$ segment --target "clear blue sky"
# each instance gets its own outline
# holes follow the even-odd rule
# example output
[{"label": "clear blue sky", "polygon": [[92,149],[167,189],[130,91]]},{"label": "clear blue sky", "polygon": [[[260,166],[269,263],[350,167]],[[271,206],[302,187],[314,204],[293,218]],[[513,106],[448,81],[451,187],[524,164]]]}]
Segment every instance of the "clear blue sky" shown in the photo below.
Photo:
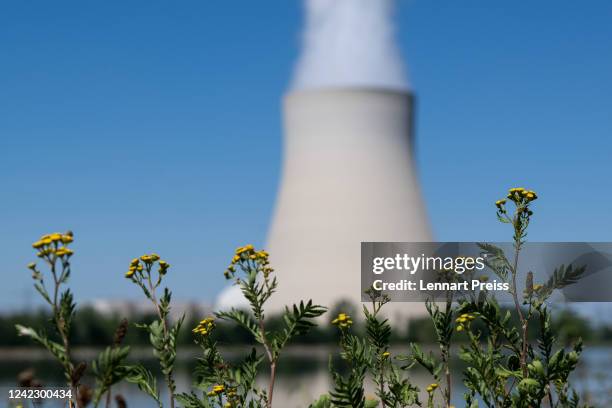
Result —
[{"label": "clear blue sky", "polygon": [[[280,167],[280,98],[285,92],[298,51],[302,15],[299,1],[269,1],[2,2],[0,12],[0,309],[22,307],[36,298],[25,265],[35,257],[29,244],[42,233],[72,229],[76,236],[73,280],[78,299],[141,296],[122,276],[131,257],[155,250],[174,265],[167,279],[177,298],[211,300],[225,282],[221,274],[235,246],[247,242],[263,245],[275,197]],[[518,184],[540,192],[530,239],[544,241],[567,240],[610,241],[612,226],[610,177],[612,172],[612,2],[607,0],[514,2],[413,0],[400,2],[397,16],[399,40],[419,102],[417,128],[420,176],[437,240],[507,240],[510,233],[495,220],[492,202],[503,194],[506,187]]]}]

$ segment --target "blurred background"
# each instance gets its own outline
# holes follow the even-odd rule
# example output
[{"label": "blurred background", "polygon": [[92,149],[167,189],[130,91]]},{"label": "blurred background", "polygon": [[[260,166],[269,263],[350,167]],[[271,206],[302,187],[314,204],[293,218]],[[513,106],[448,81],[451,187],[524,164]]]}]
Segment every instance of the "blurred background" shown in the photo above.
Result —
[{"label": "blurred background", "polygon": [[[236,246],[251,243],[264,246],[280,181],[282,153],[281,100],[295,82],[294,72],[303,44],[305,12],[301,1],[262,2],[156,2],[54,3],[10,2],[0,5],[0,280],[0,376],[6,385],[41,356],[28,349],[29,344],[14,335],[14,321],[45,322],[26,265],[36,257],[30,244],[45,232],[72,230],[75,235],[72,287],[83,310],[75,341],[86,349],[102,345],[120,315],[146,320],[147,312],[136,287],[122,278],[131,258],[155,250],[173,265],[166,282],[173,290],[177,310],[197,317],[210,310],[226,283],[222,274]],[[536,190],[540,196],[529,238],[534,241],[608,241],[612,226],[610,178],[612,62],[612,3],[602,0],[585,3],[546,0],[535,3],[494,3],[478,0],[442,3],[400,0],[394,4],[392,20],[398,53],[405,65],[406,86],[416,95],[414,148],[417,173],[433,236],[438,241],[508,241],[508,229],[496,222],[493,202],[504,195],[507,187],[519,185]],[[582,332],[597,346],[584,360],[608,364],[611,335],[608,305],[594,304],[559,314],[559,327],[566,328],[568,339]],[[292,365],[300,383],[307,374],[325,384],[326,352],[321,352],[322,369],[310,360]],[[605,390],[612,382],[591,366],[582,389]],[[426,328],[402,334],[401,340],[428,341]],[[37,374],[52,382],[52,368],[37,360]],[[228,328],[228,339],[248,341]],[[321,329],[320,337],[333,342],[333,334]],[[134,330],[132,344],[143,341]]]}]

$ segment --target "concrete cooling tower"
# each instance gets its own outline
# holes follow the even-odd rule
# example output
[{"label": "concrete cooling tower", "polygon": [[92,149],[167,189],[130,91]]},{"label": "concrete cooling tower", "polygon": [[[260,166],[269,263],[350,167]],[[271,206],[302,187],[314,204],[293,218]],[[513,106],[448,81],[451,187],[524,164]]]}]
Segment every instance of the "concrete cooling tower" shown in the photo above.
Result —
[{"label": "concrete cooling tower", "polygon": [[430,241],[431,235],[413,161],[412,125],[413,99],[409,92],[380,89],[339,88],[296,91],[288,94],[284,103],[284,156],[282,177],[267,247],[279,280],[279,291],[270,301],[272,308],[278,309],[301,298],[312,298],[316,302],[330,307],[340,300],[349,300],[357,305],[361,301],[360,280],[360,241]]}]

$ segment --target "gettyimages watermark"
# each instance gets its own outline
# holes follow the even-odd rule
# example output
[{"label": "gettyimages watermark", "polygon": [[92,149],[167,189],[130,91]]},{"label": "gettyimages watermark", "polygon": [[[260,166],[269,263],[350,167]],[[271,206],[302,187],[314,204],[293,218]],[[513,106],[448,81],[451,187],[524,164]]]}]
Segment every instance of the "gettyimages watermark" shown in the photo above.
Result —
[{"label": "gettyimages watermark", "polygon": [[475,300],[486,293],[502,303],[513,301],[512,284],[513,278],[528,290],[544,293],[555,290],[550,299],[553,302],[612,302],[612,243],[559,242],[549,243],[524,243],[519,256],[516,260],[514,243],[444,242],[440,243],[362,242],[361,247],[361,281],[362,301],[370,299],[364,292],[371,289],[388,296],[391,301],[418,302],[429,300],[446,300],[450,294],[454,300],[468,299]]}]

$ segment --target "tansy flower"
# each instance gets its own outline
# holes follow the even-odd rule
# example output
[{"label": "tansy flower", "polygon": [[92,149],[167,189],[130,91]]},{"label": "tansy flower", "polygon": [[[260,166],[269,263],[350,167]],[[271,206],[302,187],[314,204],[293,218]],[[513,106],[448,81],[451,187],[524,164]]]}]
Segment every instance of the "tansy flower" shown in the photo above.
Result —
[{"label": "tansy flower", "polygon": [[61,239],[62,243],[67,244],[73,242],[73,236],[68,234],[65,234],[61,236]]},{"label": "tansy flower", "polygon": [[199,334],[205,336],[209,335],[215,327],[214,320],[212,317],[208,317],[200,321],[200,323],[191,331],[194,333]]},{"label": "tansy flower", "polygon": [[332,324],[337,326],[341,328],[346,328],[350,327],[353,323],[353,322],[351,318],[348,314],[343,313],[339,313],[339,314],[336,319],[332,320]]},{"label": "tansy flower", "polygon": [[427,392],[430,393],[434,391],[438,388],[439,385],[437,383],[433,383],[429,385],[428,386],[426,389]]},{"label": "tansy flower", "polygon": [[224,385],[214,385],[212,389],[207,395],[213,397],[211,396],[216,396],[221,394],[223,393],[225,389]]},{"label": "tansy flower", "polygon": [[159,272],[159,273],[163,275],[166,274],[170,266],[166,261],[160,260],[158,263],[160,267]]},{"label": "tansy flower", "polygon": [[387,352],[383,352],[382,355],[383,358],[388,358],[390,356],[390,352],[386,351]]},{"label": "tansy flower", "polygon": [[58,257],[67,256],[71,256],[73,253],[74,252],[70,249],[65,247],[60,247],[55,252]]},{"label": "tansy flower", "polygon": [[130,269],[129,271],[125,273],[125,277],[128,278],[133,278],[131,277],[135,274],[135,270]]}]

